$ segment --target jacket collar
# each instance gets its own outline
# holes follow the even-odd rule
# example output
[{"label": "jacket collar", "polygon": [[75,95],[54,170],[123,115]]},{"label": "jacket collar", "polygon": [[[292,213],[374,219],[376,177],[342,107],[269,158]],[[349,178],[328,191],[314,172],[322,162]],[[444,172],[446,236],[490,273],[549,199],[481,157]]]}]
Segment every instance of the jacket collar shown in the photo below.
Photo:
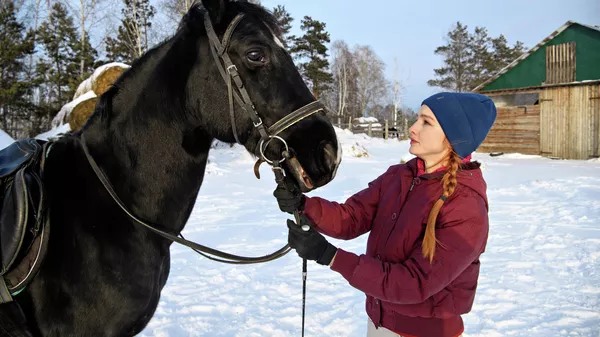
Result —
[{"label": "jacket collar", "polygon": [[[445,172],[445,168],[442,168],[434,172],[430,173],[426,173],[419,175],[419,161],[423,161],[420,158],[416,157],[406,163],[410,170],[413,176],[413,178],[418,177],[425,180],[436,179],[441,178]],[[471,156],[465,157],[465,160],[461,163],[460,168],[461,171],[466,171],[470,170],[479,169],[481,164],[479,162],[465,161],[468,158],[470,161]]]}]

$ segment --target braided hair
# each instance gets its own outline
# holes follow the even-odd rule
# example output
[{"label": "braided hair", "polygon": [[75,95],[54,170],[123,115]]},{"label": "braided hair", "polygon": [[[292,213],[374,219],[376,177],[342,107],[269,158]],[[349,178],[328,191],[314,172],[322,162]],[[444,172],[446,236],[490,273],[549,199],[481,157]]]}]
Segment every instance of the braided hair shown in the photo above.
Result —
[{"label": "braided hair", "polygon": [[443,247],[443,244],[436,239],[435,234],[435,226],[439,212],[445,201],[453,194],[457,184],[456,176],[460,166],[461,158],[454,151],[450,151],[446,158],[448,163],[447,168],[442,180],[443,192],[441,197],[434,204],[429,214],[422,246],[422,253],[432,264],[435,253],[437,243],[438,244]]}]

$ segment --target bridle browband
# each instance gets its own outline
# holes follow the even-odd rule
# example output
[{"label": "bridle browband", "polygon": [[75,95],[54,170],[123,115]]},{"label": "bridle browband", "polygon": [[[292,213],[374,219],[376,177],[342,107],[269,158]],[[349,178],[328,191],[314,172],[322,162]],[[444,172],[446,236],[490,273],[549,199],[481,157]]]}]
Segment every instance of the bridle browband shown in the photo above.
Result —
[{"label": "bridle browband", "polygon": [[[236,67],[232,62],[226,51],[232,34],[236,27],[245,15],[239,13],[229,25],[224,35],[223,44],[219,41],[212,26],[208,12],[205,12],[204,20],[205,28],[211,43],[211,48],[219,71],[227,84],[229,97],[229,105],[233,131],[236,141],[241,144],[237,135],[234,113],[233,97],[251,119],[255,127],[261,135],[260,152],[262,159],[272,165],[279,182],[283,171],[279,166],[284,160],[289,159],[289,155],[283,155],[279,161],[270,160],[265,157],[264,150],[272,139],[276,139],[282,142],[285,154],[290,153],[287,144],[278,134],[307,117],[319,111],[325,111],[324,105],[318,101],[311,102],[281,119],[268,128],[265,127],[252,102],[242,82]],[[86,157],[93,170],[104,187],[119,207],[136,223],[172,242],[176,242],[192,249],[203,256],[214,261],[233,264],[251,264],[271,261],[286,255],[291,249],[288,244],[271,254],[258,257],[245,257],[227,253],[187,240],[180,234],[175,234],[163,229],[158,225],[150,223],[141,219],[128,209],[118,196],[111,184],[91,155],[84,139],[85,135],[81,134],[80,141]],[[232,87],[232,79],[240,94],[234,91]],[[218,258],[213,257],[206,254],[217,256]]]}]

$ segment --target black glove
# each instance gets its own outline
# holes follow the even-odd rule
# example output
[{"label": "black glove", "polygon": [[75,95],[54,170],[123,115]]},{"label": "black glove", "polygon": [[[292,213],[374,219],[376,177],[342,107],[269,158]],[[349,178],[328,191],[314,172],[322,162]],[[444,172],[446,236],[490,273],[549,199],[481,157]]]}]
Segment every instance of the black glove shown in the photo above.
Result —
[{"label": "black glove", "polygon": [[[297,225],[294,221],[290,220],[287,221],[287,225],[289,229],[288,238],[288,243],[290,247],[295,249],[298,255],[303,258],[309,260],[313,260],[322,265],[329,265],[337,252],[337,248],[328,242],[323,235],[317,232],[308,218],[304,214],[300,214],[300,225]],[[301,228],[308,225],[310,230],[306,231]]]},{"label": "black glove", "polygon": [[293,214],[296,209],[300,211],[304,209],[305,198],[296,182],[288,176],[286,176],[283,183],[284,186],[278,185],[273,194],[277,200],[280,210],[288,213]]}]

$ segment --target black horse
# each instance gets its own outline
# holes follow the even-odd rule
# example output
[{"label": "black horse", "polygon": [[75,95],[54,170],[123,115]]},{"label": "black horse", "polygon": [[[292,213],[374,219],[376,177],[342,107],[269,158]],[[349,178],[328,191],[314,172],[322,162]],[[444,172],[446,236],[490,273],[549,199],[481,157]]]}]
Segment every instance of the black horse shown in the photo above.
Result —
[{"label": "black horse", "polygon": [[[294,111],[316,100],[277,38],[278,28],[273,16],[261,7],[240,1],[204,0],[189,10],[174,36],[148,52],[133,64],[99,100],[94,113],[81,131],[58,138],[50,149],[45,163],[44,182],[47,192],[51,231],[46,257],[36,277],[14,300],[22,307],[31,334],[35,336],[132,336],[143,330],[153,315],[169,273],[170,263],[169,248],[172,242],[138,225],[116,204],[91,167],[84,150],[84,145],[122,201],[137,216],[177,234],[184,228],[199,192],[211,143],[216,139],[231,143],[235,141],[230,111],[228,90],[212,51],[204,20],[207,12],[219,39],[227,39],[225,52],[235,67],[220,64],[227,72],[236,71],[253,104],[264,125],[271,126]],[[321,112],[308,115],[278,133],[294,154],[315,189],[332,180],[339,163],[338,144],[334,129]],[[260,156],[261,126],[235,103],[234,123],[238,138],[250,153]],[[280,140],[266,147],[265,157],[279,158],[283,148]],[[241,13],[246,14],[232,28],[231,22]]]}]

